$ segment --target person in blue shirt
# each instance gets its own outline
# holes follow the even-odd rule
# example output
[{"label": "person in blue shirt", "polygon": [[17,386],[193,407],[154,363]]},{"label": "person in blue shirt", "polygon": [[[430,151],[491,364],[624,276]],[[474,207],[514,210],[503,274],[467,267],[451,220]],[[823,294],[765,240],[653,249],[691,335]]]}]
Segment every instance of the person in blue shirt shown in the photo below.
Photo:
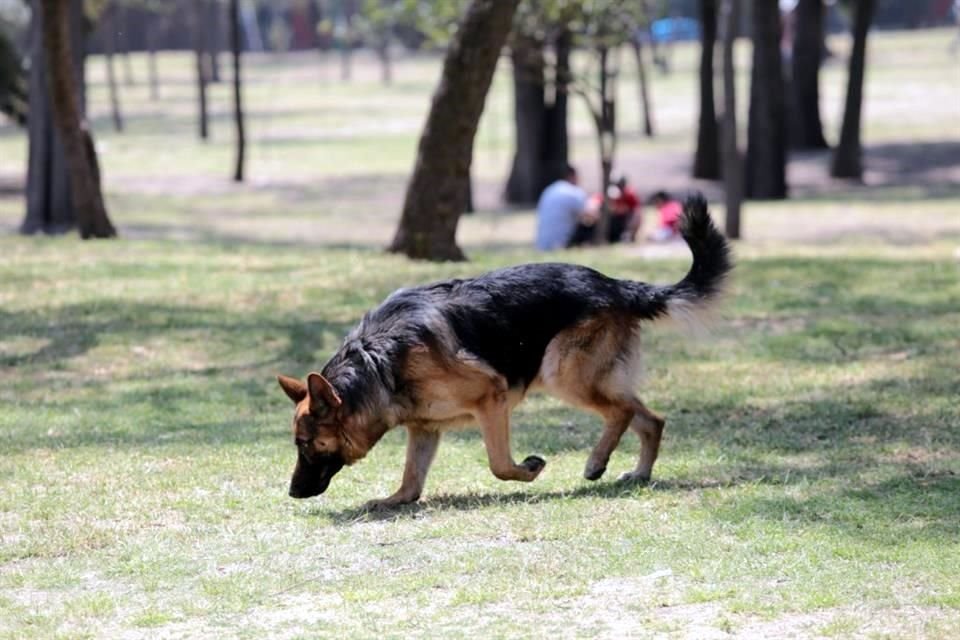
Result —
[{"label": "person in blue shirt", "polygon": [[545,189],[537,204],[537,222],[536,245],[537,249],[547,251],[565,248],[569,246],[580,221],[589,216],[588,205],[588,195],[585,190],[578,186],[578,178],[576,169],[568,164],[565,177],[554,182]]}]

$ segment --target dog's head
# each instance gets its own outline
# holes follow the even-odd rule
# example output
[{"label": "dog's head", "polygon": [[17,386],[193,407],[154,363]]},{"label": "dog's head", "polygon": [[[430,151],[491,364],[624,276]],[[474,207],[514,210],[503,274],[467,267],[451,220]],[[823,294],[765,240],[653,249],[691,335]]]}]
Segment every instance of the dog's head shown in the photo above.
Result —
[{"label": "dog's head", "polygon": [[338,415],[342,402],[336,391],[326,378],[317,373],[309,373],[306,383],[286,376],[278,376],[279,383],[288,397],[296,404],[293,426],[294,441],[298,451],[297,463],[290,482],[289,495],[295,498],[307,498],[322,494],[328,487],[331,479],[347,462],[342,432],[343,428]]}]

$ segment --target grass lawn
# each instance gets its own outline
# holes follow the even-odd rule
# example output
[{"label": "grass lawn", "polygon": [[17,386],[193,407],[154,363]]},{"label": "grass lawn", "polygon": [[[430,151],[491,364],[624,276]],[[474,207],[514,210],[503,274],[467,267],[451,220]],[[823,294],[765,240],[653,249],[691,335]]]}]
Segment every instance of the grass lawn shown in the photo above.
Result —
[{"label": "grass lawn", "polygon": [[[321,366],[362,313],[395,288],[544,257],[529,251],[532,215],[493,207],[507,157],[509,75],[499,74],[491,103],[504,119],[483,121],[477,174],[487,211],[464,221],[461,236],[473,260],[465,264],[414,264],[379,251],[392,229],[436,62],[420,58],[398,65],[399,86],[381,90],[371,66],[353,87],[293,91],[312,72],[297,60],[253,60],[254,183],[240,188],[228,184],[229,136],[220,132],[206,148],[191,141],[187,59],[169,55],[163,64],[176,73],[163,107],[145,100],[146,87],[129,90],[130,131],[122,137],[106,131],[104,91],[94,74],[91,108],[99,128],[112,215],[123,237],[109,243],[0,235],[0,638],[317,637],[653,637],[960,638],[960,190],[957,177],[959,132],[940,117],[960,90],[943,79],[956,68],[944,52],[952,31],[876,34],[867,105],[868,186],[823,182],[820,157],[799,157],[790,165],[796,199],[748,206],[731,295],[711,335],[697,340],[663,324],[646,330],[647,377],[640,396],[669,420],[653,484],[623,487],[612,479],[632,466],[639,443],[628,433],[605,478],[595,484],[581,479],[582,466],[601,429],[598,420],[537,396],[515,412],[514,455],[542,454],[549,464],[533,485],[507,484],[493,479],[477,432],[445,435],[421,504],[386,514],[365,514],[358,507],[397,488],[403,464],[404,433],[390,433],[363,462],[340,473],[322,498],[296,502],[285,495],[295,456],[289,432],[292,407],[275,382],[275,373],[302,375]],[[622,157],[635,174],[660,162],[663,181],[688,182],[669,168],[689,156],[694,49],[679,48],[675,75],[654,80],[663,135],[651,143],[627,135]],[[688,267],[685,249],[620,247],[550,256],[587,264],[619,276],[668,283]],[[0,179],[23,177],[23,135],[0,126]],[[0,189],[0,228],[14,230],[23,210],[20,194]],[[825,96],[842,96],[842,64],[826,72]],[[925,87],[944,96],[892,109]],[[591,163],[589,136],[576,138],[577,157]]]}]

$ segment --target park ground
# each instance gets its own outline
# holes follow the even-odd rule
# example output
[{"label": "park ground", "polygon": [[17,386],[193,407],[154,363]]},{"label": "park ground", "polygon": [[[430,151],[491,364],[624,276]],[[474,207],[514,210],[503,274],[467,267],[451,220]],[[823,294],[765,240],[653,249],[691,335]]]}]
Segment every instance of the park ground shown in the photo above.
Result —
[{"label": "park ground", "polygon": [[[352,84],[337,82],[335,62],[308,55],[251,59],[247,94],[252,136],[249,185],[228,182],[232,150],[227,86],[214,88],[213,141],[195,141],[189,59],[173,54],[162,56],[162,99],[148,100],[143,59],[134,58],[137,85],[122,89],[128,132],[110,132],[101,59],[90,60],[91,102],[111,213],[123,237],[113,241],[18,237],[26,144],[20,131],[0,127],[0,637],[175,637],[946,638],[960,635],[960,73],[947,51],[951,30],[872,35],[865,111],[866,185],[828,181],[824,154],[804,154],[790,162],[791,201],[748,204],[729,298],[709,335],[697,338],[657,324],[646,329],[647,374],[640,396],[668,419],[664,446],[650,486],[620,486],[612,478],[632,465],[638,446],[629,434],[611,461],[609,477],[592,484],[580,478],[586,455],[600,433],[598,420],[536,396],[515,413],[515,455],[543,454],[549,465],[531,486],[495,481],[475,431],[445,436],[422,503],[387,514],[366,514],[359,506],[396,488],[402,467],[404,434],[393,432],[362,462],[340,474],[323,497],[298,503],[285,496],[294,453],[288,430],[292,407],[275,383],[275,373],[299,375],[320,367],[361,314],[395,288],[532,260],[533,215],[498,203],[512,136],[508,69],[498,74],[476,144],[475,179],[479,212],[464,219],[459,239],[473,260],[463,264],[417,264],[381,252],[394,228],[438,62],[429,56],[401,60],[391,89],[379,86],[375,64],[359,64]],[[639,137],[632,68],[625,60],[621,107],[621,165],[642,191],[697,186],[717,200],[716,186],[687,180],[696,112],[695,48],[676,48],[673,75],[653,77],[658,137]],[[689,263],[685,248],[626,246],[548,256],[588,264],[613,275],[662,282],[679,279]],[[823,108],[829,140],[837,139],[845,68],[838,60],[825,68]],[[593,138],[579,106],[574,116],[573,154],[589,185],[596,175]],[[847,44],[842,38],[830,43],[842,58]]]}]

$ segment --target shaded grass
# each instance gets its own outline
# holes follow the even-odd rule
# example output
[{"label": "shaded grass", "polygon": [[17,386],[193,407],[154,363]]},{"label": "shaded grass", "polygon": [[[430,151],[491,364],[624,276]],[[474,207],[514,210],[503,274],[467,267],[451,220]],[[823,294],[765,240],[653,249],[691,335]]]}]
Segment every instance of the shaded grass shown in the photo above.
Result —
[{"label": "shaded grass", "polygon": [[[133,242],[107,244],[1,239],[0,312],[0,482],[0,583],[4,597],[0,636],[228,635],[237,637],[456,633],[466,626],[483,635],[512,635],[534,627],[546,633],[616,637],[703,627],[743,634],[768,620],[841,637],[887,615],[887,627],[930,637],[959,629],[956,595],[960,497],[956,350],[960,289],[957,264],[937,259],[742,257],[725,317],[707,340],[693,341],[670,329],[653,327],[647,334],[648,372],[643,398],[668,416],[667,438],[654,484],[643,488],[580,480],[581,467],[600,430],[596,419],[536,397],[517,411],[514,451],[547,455],[545,476],[530,486],[507,486],[490,477],[479,437],[471,431],[446,436],[423,503],[383,515],[364,514],[357,506],[394,488],[402,466],[403,434],[391,433],[364,461],[342,473],[322,499],[295,503],[284,496],[293,457],[286,431],[290,408],[271,377],[278,371],[300,375],[323,362],[363,311],[396,286],[485,270],[517,257],[483,253],[470,265],[420,265],[372,252],[241,245]],[[683,274],[684,261],[644,261],[618,253],[578,253],[576,258],[619,276],[669,282]],[[921,607],[935,631],[903,627],[889,612]],[[631,466],[638,444],[628,437],[611,462],[611,475]]]}]

